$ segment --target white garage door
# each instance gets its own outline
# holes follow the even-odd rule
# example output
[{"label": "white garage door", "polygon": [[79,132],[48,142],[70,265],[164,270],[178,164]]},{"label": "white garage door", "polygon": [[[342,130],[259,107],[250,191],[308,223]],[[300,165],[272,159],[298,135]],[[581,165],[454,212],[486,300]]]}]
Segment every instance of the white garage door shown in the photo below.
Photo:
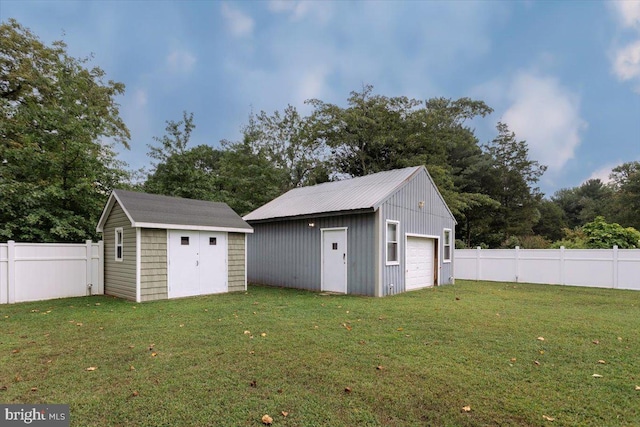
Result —
[{"label": "white garage door", "polygon": [[433,286],[434,282],[434,239],[419,237],[407,237],[406,248],[406,272],[405,276],[406,290],[410,290]]},{"label": "white garage door", "polygon": [[226,233],[197,231],[171,230],[169,234],[169,246],[168,297],[172,298],[226,292],[227,288],[227,244]]}]

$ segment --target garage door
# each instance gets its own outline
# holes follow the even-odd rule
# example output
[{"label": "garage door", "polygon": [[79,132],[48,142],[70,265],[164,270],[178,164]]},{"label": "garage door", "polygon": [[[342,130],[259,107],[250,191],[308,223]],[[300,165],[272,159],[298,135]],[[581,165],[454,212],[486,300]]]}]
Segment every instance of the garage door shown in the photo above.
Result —
[{"label": "garage door", "polygon": [[226,233],[179,230],[170,230],[169,235],[169,246],[168,297],[171,298],[227,292],[227,244]]},{"label": "garage door", "polygon": [[406,290],[410,290],[433,286],[434,282],[434,239],[418,237],[407,237],[406,248],[406,274],[405,276]]}]

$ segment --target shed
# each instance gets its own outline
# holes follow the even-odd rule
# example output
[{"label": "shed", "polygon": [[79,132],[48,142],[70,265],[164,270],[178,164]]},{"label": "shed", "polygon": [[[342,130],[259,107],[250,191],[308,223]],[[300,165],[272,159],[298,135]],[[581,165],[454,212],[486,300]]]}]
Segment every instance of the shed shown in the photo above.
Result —
[{"label": "shed", "polygon": [[97,226],[97,231],[103,233],[105,261],[104,266],[104,293],[139,302],[162,299],[245,290],[247,285],[246,268],[246,236],[254,230],[225,203],[187,199],[122,190],[114,190],[110,195]]},{"label": "shed", "polygon": [[255,230],[247,239],[248,280],[253,283],[360,295],[381,296],[453,282],[455,219],[425,167],[419,166],[383,172],[346,180],[293,189],[243,217]]}]

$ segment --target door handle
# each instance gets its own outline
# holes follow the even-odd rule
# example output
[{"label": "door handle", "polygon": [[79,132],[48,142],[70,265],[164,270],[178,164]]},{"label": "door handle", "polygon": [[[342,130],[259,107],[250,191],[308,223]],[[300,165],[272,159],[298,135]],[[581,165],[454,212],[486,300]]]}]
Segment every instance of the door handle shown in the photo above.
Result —
[{"label": "door handle", "polygon": [[196,266],[199,266],[199,262],[200,261],[196,260]]},{"label": "door handle", "polygon": [[347,261],[346,260],[346,255],[347,254],[343,253],[343,262]]}]

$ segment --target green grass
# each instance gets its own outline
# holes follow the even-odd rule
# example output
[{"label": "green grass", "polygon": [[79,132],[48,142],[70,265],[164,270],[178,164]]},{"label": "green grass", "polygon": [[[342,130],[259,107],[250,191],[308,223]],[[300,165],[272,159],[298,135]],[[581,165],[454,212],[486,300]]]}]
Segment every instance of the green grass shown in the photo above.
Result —
[{"label": "green grass", "polygon": [[577,426],[640,426],[640,351],[640,292],[487,282],[460,282],[456,284],[379,299],[349,296],[329,296],[289,289],[250,287],[249,292],[138,304],[107,297],[89,297],[0,306],[0,403],[70,403],[72,426],[260,426],[262,414],[272,415],[275,426],[426,426]]}]

